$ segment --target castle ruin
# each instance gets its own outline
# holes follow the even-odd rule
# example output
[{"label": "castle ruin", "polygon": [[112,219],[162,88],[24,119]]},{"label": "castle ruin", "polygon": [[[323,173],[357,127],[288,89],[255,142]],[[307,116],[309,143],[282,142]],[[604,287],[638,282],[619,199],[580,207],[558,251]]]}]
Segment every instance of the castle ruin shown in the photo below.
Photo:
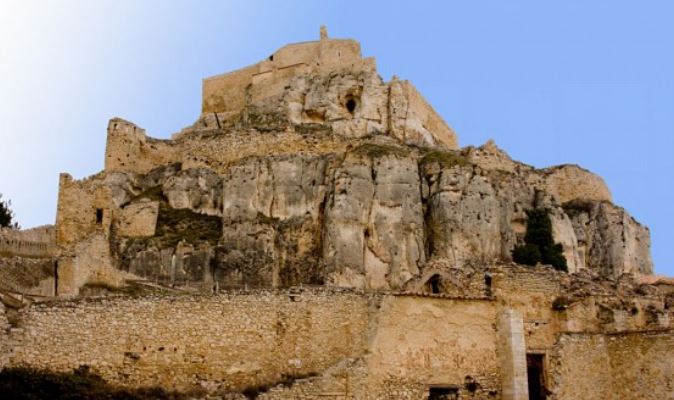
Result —
[{"label": "castle ruin", "polygon": [[[33,233],[0,231],[0,329],[0,366],[24,365],[64,372],[86,365],[109,382],[130,387],[155,386],[246,399],[674,399],[674,280],[653,276],[649,231],[614,202],[602,178],[574,164],[538,169],[512,159],[491,141],[482,146],[460,148],[453,130],[410,83],[395,77],[387,83],[378,75],[374,58],[362,58],[358,41],[329,38],[322,28],[320,40],[286,45],[257,64],[203,80],[202,112],[197,121],[166,140],[152,138],[133,123],[115,117],[108,124],[104,171],[82,180],[60,175],[56,224]],[[512,252],[527,242],[531,210],[544,210],[564,266],[517,264]]]}]

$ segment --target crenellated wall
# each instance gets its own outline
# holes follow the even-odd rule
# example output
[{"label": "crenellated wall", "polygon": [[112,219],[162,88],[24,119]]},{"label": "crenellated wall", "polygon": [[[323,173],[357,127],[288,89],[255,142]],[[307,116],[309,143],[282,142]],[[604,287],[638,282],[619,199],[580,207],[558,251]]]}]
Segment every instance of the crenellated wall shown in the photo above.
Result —
[{"label": "crenellated wall", "polygon": [[48,257],[52,257],[56,254],[55,239],[55,230],[54,226],[48,225],[25,230],[17,230],[4,228],[0,228],[0,257],[7,257],[14,256],[35,258]]}]

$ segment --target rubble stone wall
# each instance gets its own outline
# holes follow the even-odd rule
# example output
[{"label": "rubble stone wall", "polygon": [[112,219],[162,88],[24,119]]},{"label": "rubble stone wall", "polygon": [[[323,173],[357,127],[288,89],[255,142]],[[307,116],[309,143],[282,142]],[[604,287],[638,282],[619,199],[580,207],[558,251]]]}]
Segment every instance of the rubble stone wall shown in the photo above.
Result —
[{"label": "rubble stone wall", "polygon": [[13,257],[0,257],[0,290],[4,290],[16,293],[27,294],[41,296],[55,296],[54,267],[54,258],[29,258],[13,256]]},{"label": "rubble stone wall", "polygon": [[674,366],[671,361],[674,354],[674,331],[628,332],[608,335],[594,334],[562,334],[550,364],[552,368],[551,375],[554,379],[553,391],[555,400],[587,399],[592,400],[651,399],[674,399]]},{"label": "rubble stone wall", "polygon": [[299,295],[258,291],[248,294],[225,294],[210,296],[193,296],[99,299],[34,306],[22,312],[23,335],[12,359],[13,365],[24,364],[56,370],[68,371],[85,364],[108,381],[135,386],[149,386],[160,385],[167,388],[195,388],[202,384],[217,388],[242,390],[246,388],[273,384],[289,377],[317,374],[345,358],[360,356],[365,348],[365,333],[368,322],[368,297],[345,293],[306,292]]}]

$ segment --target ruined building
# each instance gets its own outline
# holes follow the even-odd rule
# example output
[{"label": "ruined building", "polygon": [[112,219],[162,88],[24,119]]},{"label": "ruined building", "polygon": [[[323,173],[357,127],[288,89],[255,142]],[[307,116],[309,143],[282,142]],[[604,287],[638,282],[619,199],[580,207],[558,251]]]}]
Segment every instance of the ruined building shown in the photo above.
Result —
[{"label": "ruined building", "polygon": [[[202,112],[197,121],[165,141],[149,137],[142,128],[116,117],[108,123],[104,171],[82,180],[61,174],[56,224],[40,234],[0,233],[0,294],[6,309],[0,313],[1,363],[67,371],[86,365],[109,382],[130,387],[154,386],[240,398],[279,399],[674,399],[674,286],[671,280],[653,276],[648,230],[613,202],[603,179],[573,164],[540,169],[515,161],[493,143],[459,149],[455,133],[409,82],[395,77],[387,83],[378,75],[374,58],[363,58],[357,41],[330,39],[323,29],[320,40],[286,45],[258,64],[203,80]],[[554,264],[532,250],[534,209],[555,240],[539,250],[558,252]],[[517,248],[544,258],[535,266],[517,264],[512,257]]]}]

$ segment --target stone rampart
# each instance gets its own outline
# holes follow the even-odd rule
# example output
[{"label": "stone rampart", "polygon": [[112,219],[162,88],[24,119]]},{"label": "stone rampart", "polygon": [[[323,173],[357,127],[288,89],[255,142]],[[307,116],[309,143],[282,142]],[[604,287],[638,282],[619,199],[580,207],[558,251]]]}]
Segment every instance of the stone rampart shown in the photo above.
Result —
[{"label": "stone rampart", "polygon": [[85,364],[109,381],[134,386],[160,385],[167,388],[190,389],[206,386],[212,389],[238,390],[274,384],[290,377],[318,374],[345,358],[360,356],[365,348],[365,335],[368,319],[368,297],[345,293],[328,295],[323,292],[306,292],[297,294],[257,291],[246,294],[224,294],[212,296],[193,296],[98,299],[34,306],[22,312],[23,335],[12,359],[13,365],[24,364],[66,372]]},{"label": "stone rampart", "polygon": [[552,387],[554,398],[559,400],[586,399],[591,400],[654,399],[674,399],[674,373],[671,358],[674,351],[674,332],[670,330],[647,332],[626,332],[610,335],[588,334],[563,334],[550,362],[554,379]]},{"label": "stone rampart", "polygon": [[56,251],[55,244],[55,234],[54,227],[51,225],[24,230],[0,229],[0,257],[16,256],[27,257],[53,257]]},{"label": "stone rampart", "polygon": [[[414,399],[427,398],[435,387],[470,399],[505,399],[505,382],[521,380],[522,375],[502,375],[501,366],[504,362],[525,366],[525,357],[531,353],[544,355],[546,385],[558,399],[630,399],[644,390],[639,382],[646,382],[650,391],[644,398],[668,399],[672,382],[671,356],[674,352],[674,333],[669,328],[609,333],[556,333],[548,343],[535,339],[534,322],[521,305],[513,304],[523,318],[513,318],[509,324],[499,324],[498,316],[511,307],[491,299],[464,299],[433,295],[370,294],[326,288],[298,288],[281,291],[268,290],[236,291],[211,295],[190,295],[96,298],[33,305],[21,311],[17,329],[11,333],[10,365],[28,365],[65,372],[84,365],[113,383],[134,387],[159,385],[180,390],[204,389],[211,392],[246,390],[262,394],[260,398],[276,399],[287,398],[314,399],[335,396],[342,398],[374,399],[385,398]],[[542,315],[536,323],[553,326],[561,316],[553,312],[547,319]],[[512,340],[514,332],[524,338],[524,344]]]}]

